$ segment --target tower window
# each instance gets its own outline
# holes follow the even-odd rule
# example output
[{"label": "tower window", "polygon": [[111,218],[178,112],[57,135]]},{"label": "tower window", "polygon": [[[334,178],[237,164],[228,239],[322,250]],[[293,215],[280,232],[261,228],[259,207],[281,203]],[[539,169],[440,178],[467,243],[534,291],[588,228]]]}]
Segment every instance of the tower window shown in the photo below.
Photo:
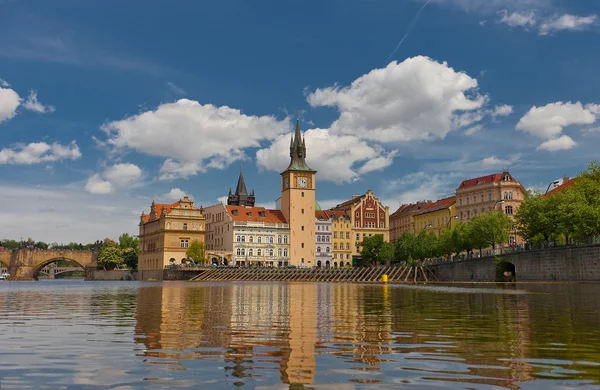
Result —
[{"label": "tower window", "polygon": [[301,243],[301,248],[304,248],[304,243]]},{"label": "tower window", "polygon": [[301,192],[301,196],[304,197],[304,192]]},{"label": "tower window", "polygon": [[304,225],[302,225],[301,228],[302,231],[304,231]]},{"label": "tower window", "polygon": [[304,214],[304,209],[301,209],[301,213]]}]

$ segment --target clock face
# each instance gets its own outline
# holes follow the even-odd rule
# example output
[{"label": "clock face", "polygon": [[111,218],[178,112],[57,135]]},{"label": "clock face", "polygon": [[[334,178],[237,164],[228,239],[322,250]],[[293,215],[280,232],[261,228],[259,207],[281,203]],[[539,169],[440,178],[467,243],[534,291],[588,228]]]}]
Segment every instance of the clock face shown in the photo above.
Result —
[{"label": "clock face", "polygon": [[305,178],[298,178],[297,185],[298,183],[298,187],[302,188],[306,188],[307,184],[307,179]]}]

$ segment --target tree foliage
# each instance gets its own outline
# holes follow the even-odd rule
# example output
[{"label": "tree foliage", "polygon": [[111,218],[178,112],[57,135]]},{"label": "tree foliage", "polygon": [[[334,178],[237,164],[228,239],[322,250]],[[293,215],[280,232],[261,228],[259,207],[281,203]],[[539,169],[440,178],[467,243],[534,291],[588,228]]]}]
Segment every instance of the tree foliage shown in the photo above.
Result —
[{"label": "tree foliage", "polygon": [[361,255],[366,264],[371,265],[384,263],[394,257],[394,247],[389,243],[384,240],[384,236],[381,234],[376,234],[371,237],[365,237],[362,242],[362,248]]},{"label": "tree foliage", "polygon": [[205,243],[195,240],[190,243],[190,244],[186,252],[186,256],[193,259],[197,263],[203,263],[206,261],[205,256]]},{"label": "tree foliage", "polygon": [[124,261],[122,249],[115,245],[108,245],[104,244],[101,248],[98,255],[98,266],[107,270],[111,270],[124,263]]}]

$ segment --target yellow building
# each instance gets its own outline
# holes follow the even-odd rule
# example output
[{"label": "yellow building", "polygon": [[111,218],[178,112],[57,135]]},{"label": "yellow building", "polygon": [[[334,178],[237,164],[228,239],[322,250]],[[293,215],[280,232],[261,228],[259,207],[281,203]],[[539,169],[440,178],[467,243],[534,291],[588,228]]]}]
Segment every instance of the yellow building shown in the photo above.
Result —
[{"label": "yellow building", "polygon": [[415,226],[414,215],[419,213],[425,208],[432,203],[429,199],[428,201],[419,202],[412,204],[403,204],[393,213],[389,216],[390,224],[390,243],[395,244],[400,237],[405,233],[415,234]]},{"label": "yellow building", "polygon": [[299,121],[297,121],[294,136],[291,141],[290,150],[291,161],[287,169],[281,173],[282,179],[282,195],[280,201],[281,211],[290,227],[290,265],[301,266],[314,266],[316,262],[315,233],[315,203],[316,171],[309,168],[305,161],[306,155],[306,145],[301,133]]},{"label": "yellow building", "polygon": [[382,205],[377,197],[376,198],[371,190],[368,190],[363,196],[353,196],[353,198],[333,208],[333,210],[344,211],[350,217],[352,230],[351,238],[351,242],[353,250],[353,256],[359,257],[362,249],[360,244],[364,238],[379,234],[383,235],[385,241],[389,242],[389,207]]},{"label": "yellow building", "polygon": [[138,263],[139,279],[144,280],[153,279],[162,280],[162,270],[168,265],[175,263],[180,263],[186,260],[186,252],[190,244],[194,241],[205,242],[205,217],[203,209],[195,207],[194,202],[186,196],[181,200],[172,204],[158,204],[153,201],[151,207],[150,214],[142,213],[139,226],[139,252]]},{"label": "yellow building", "polygon": [[354,245],[352,238],[352,222],[350,217],[345,211],[337,210],[327,210],[326,213],[332,217],[332,222],[333,262],[332,266],[336,267],[337,266],[352,266],[352,257]]},{"label": "yellow building", "polygon": [[427,203],[425,207],[419,212],[413,216],[415,227],[415,234],[418,234],[424,230],[427,232],[434,232],[438,237],[445,229],[450,229],[455,227],[457,223],[455,201],[455,196],[439,200],[435,202]]}]

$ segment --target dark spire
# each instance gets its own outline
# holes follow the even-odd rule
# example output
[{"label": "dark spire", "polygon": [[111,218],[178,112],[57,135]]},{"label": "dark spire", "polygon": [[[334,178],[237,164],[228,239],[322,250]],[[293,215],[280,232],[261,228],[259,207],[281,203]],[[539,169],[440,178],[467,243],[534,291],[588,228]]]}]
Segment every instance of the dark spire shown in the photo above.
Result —
[{"label": "dark spire", "polygon": [[237,185],[235,194],[236,196],[245,195],[247,196],[248,194],[242,170],[242,166],[240,164],[240,174]]},{"label": "dark spire", "polygon": [[306,144],[304,139],[300,128],[299,117],[298,117],[296,122],[295,131],[292,140],[290,148],[290,153],[291,161],[289,166],[287,170],[306,171],[314,171],[308,167],[305,161],[306,153]]}]

